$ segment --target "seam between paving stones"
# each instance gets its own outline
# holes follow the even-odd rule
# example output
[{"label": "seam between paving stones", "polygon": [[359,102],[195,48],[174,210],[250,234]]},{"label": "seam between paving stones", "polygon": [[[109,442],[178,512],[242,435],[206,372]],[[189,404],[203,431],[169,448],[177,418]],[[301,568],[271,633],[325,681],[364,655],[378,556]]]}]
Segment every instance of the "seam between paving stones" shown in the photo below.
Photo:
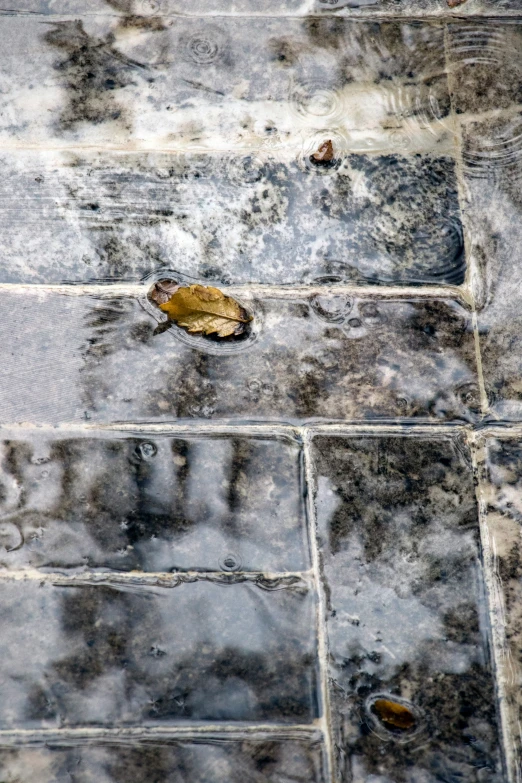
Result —
[{"label": "seam between paving stones", "polygon": [[[135,571],[123,572],[88,569],[75,573],[73,567],[70,574],[64,573],[68,570],[64,568],[56,571],[41,571],[35,568],[0,570],[0,582],[19,581],[36,581],[53,584],[57,586],[94,586],[98,585],[115,586],[129,584],[146,587],[153,586],[172,588],[199,581],[207,581],[225,584],[241,584],[247,581],[254,583],[259,580],[288,580],[291,588],[291,580],[298,579],[305,581],[314,581],[315,574],[313,570],[285,572],[255,571],[182,571],[160,572],[141,572]],[[276,587],[271,590],[285,589]]]},{"label": "seam between paving stones", "polygon": [[331,725],[329,695],[328,652],[326,633],[326,602],[320,572],[320,558],[316,533],[316,519],[314,499],[314,484],[313,465],[310,447],[311,434],[308,429],[304,427],[303,436],[303,455],[305,468],[304,473],[305,481],[309,544],[312,562],[312,569],[314,577],[314,586],[317,600],[316,621],[321,701],[321,720],[328,767],[327,776],[328,781],[333,781],[335,772],[333,746],[331,732]]},{"label": "seam between paving stones", "polygon": [[511,727],[508,712],[509,708],[505,686],[505,670],[509,653],[506,642],[505,630],[506,626],[503,595],[500,577],[496,569],[496,555],[494,542],[489,532],[487,517],[487,503],[483,490],[485,479],[484,471],[485,459],[485,439],[482,433],[478,434],[473,432],[468,434],[468,439],[474,472],[481,545],[481,557],[492,642],[492,661],[496,686],[497,704],[500,720],[501,737],[508,780],[512,783],[519,783],[520,779],[517,748],[511,733]]},{"label": "seam between paving stones", "polygon": [[43,743],[50,745],[82,744],[86,742],[117,742],[122,744],[126,742],[147,741],[191,740],[207,735],[208,739],[246,739],[272,737],[270,738],[307,740],[320,738],[320,730],[316,721],[309,724],[253,724],[246,723],[239,725],[213,723],[185,726],[102,728],[83,727],[71,728],[33,729],[0,729],[0,748],[7,748],[19,745],[27,746],[32,743]]},{"label": "seam between paving stones", "polygon": [[[508,780],[512,783],[519,780],[517,751],[511,732],[504,682],[504,667],[506,655],[505,624],[502,608],[502,595],[498,576],[495,572],[495,555],[487,521],[487,508],[483,495],[484,477],[482,473],[483,454],[479,454],[477,447],[480,438],[484,438],[485,432],[477,435],[476,428],[467,430],[466,435],[474,472],[481,547],[481,565],[486,597],[486,604],[491,636],[492,660],[500,725],[502,760]],[[445,58],[454,135],[454,153],[458,194],[463,232],[466,272],[464,286],[471,309],[476,361],[476,367],[480,396],[482,418],[489,414],[489,403],[484,376],[478,322],[476,293],[482,291],[482,276],[480,270],[476,268],[471,250],[470,237],[466,228],[464,214],[468,200],[464,169],[462,129],[466,117],[458,117],[453,103],[454,85],[448,24],[446,22],[444,38]]]},{"label": "seam between paving stones", "polygon": [[[228,294],[240,296],[247,294],[254,296],[277,299],[306,298],[317,294],[326,295],[337,295],[342,294],[360,297],[367,297],[384,299],[407,298],[423,299],[444,298],[457,300],[466,305],[471,305],[469,292],[463,287],[442,285],[409,286],[405,285],[335,285],[331,286],[313,285],[288,286],[280,285],[246,284],[242,285],[221,286]],[[56,294],[71,296],[97,296],[105,298],[123,297],[134,298],[145,296],[154,281],[150,280],[146,283],[96,283],[34,284],[0,283],[0,293],[29,294],[33,295]],[[169,274],[176,275],[175,270],[166,269],[154,276],[155,281]]]},{"label": "seam between paving stones", "polygon": [[[296,14],[213,12],[203,12],[199,11],[192,13],[178,12],[151,14],[132,14],[138,18],[149,19],[235,19],[265,19],[300,20],[310,18],[334,18],[350,21],[361,21],[365,22],[380,21],[394,21],[405,22],[459,20],[463,21],[474,20],[494,21],[507,19],[514,22],[522,17],[519,10],[513,11],[507,8],[495,13],[487,11],[483,12],[479,9],[466,14],[458,11],[452,12],[448,9],[444,9],[436,13],[398,14],[383,13],[379,11],[367,13],[358,13],[342,14],[342,7],[336,11],[323,10],[314,12],[303,7],[302,11]],[[62,21],[77,20],[78,16],[87,17],[112,18],[116,20],[125,19],[125,14],[110,13],[105,10],[91,12],[82,10],[81,14],[54,13],[46,14],[37,12],[9,10],[0,9],[0,19],[13,17],[47,21],[58,19]]]}]

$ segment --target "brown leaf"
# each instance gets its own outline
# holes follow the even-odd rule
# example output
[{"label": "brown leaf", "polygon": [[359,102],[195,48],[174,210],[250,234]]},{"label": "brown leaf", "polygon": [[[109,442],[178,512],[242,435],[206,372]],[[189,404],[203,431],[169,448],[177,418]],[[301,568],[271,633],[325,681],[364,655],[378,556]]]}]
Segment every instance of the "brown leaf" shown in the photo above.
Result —
[{"label": "brown leaf", "polygon": [[447,5],[451,8],[453,8],[463,4],[468,0],[447,0]]},{"label": "brown leaf", "polygon": [[167,302],[160,303],[160,309],[168,314],[169,318],[179,326],[183,327],[190,333],[216,334],[220,337],[224,337],[241,334],[245,324],[252,320],[238,302],[224,294],[217,288],[198,285],[192,285],[188,287],[178,287]]},{"label": "brown leaf", "polygon": [[334,158],[334,152],[333,145],[331,140],[327,140],[321,144],[316,152],[311,155],[312,161],[316,163],[326,163],[331,162]]},{"label": "brown leaf", "polygon": [[414,714],[406,707],[400,703],[385,699],[377,699],[372,706],[372,710],[385,725],[396,729],[405,730],[411,729],[415,726],[416,720]]},{"label": "brown leaf", "polygon": [[175,280],[164,279],[156,282],[149,294],[149,298],[157,304],[160,305],[166,303],[172,295],[174,293],[181,287]]}]

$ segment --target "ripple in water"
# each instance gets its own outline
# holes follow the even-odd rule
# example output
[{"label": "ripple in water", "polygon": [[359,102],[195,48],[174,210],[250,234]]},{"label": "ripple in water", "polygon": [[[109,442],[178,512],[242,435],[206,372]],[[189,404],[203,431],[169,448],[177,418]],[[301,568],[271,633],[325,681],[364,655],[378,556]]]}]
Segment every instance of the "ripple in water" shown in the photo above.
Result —
[{"label": "ripple in water", "polygon": [[336,125],[342,123],[345,116],[345,108],[343,99],[340,91],[332,87],[325,85],[324,80],[316,79],[307,81],[294,85],[291,97],[291,104],[295,112],[301,117],[313,124],[319,124],[323,127]]},{"label": "ripple in water", "polygon": [[472,141],[468,138],[468,143],[463,151],[463,162],[469,176],[476,178],[487,178],[495,174],[496,170],[512,169],[518,177],[522,176],[520,169],[520,162],[522,158],[522,117],[518,113],[517,116],[487,123],[483,136],[475,124]]},{"label": "ripple in water", "polygon": [[[463,24],[453,26],[450,42],[449,53],[455,75],[465,88],[468,76],[472,83],[479,83],[482,72],[486,82],[483,95],[479,95],[479,101],[485,104],[484,109],[489,110],[506,109],[505,102],[510,105],[515,101],[510,92],[513,87],[516,93],[522,80],[522,57],[520,43],[516,29],[509,25],[500,26]],[[494,117],[485,121],[482,130],[479,118],[468,126],[464,125],[464,135],[467,136],[463,151],[463,164],[469,176],[477,178],[490,178],[497,170],[513,169],[520,178],[520,163],[522,156],[522,118],[518,111],[510,117]],[[488,90],[492,94],[489,100]]]},{"label": "ripple in water", "polygon": [[235,154],[224,160],[225,173],[225,177],[227,181],[235,186],[245,187],[249,187],[262,180],[265,173],[266,165],[261,159],[254,155],[247,154],[243,156]]},{"label": "ripple in water", "polygon": [[226,39],[224,35],[218,28],[209,26],[202,29],[195,33],[186,41],[185,48],[185,52],[187,59],[199,65],[210,65],[221,59],[224,55],[226,48]]},{"label": "ripple in water", "polygon": [[[325,130],[320,130],[308,137],[302,147],[298,157],[298,165],[302,170],[319,174],[330,174],[337,171],[343,164],[346,158],[347,142],[346,138],[337,131]],[[332,154],[328,154],[324,160],[321,160],[321,153],[325,148],[327,144],[330,149]]]}]

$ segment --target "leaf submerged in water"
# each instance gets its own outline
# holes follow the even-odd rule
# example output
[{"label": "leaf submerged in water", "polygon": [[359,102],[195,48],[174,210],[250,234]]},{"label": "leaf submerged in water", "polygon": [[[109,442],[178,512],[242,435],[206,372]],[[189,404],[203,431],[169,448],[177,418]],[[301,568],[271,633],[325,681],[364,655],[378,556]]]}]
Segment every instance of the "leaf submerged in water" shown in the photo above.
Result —
[{"label": "leaf submerged in water", "polygon": [[[169,319],[185,329],[190,333],[210,335],[215,334],[219,337],[237,336],[243,332],[246,324],[253,320],[239,303],[216,288],[198,285],[192,285],[187,287],[176,287],[168,301],[158,302],[160,309],[168,315]],[[152,293],[151,298],[155,299]]]},{"label": "leaf submerged in water", "polygon": [[331,140],[327,140],[320,145],[317,151],[312,154],[311,157],[312,162],[318,164],[322,164],[331,163],[334,158],[334,152],[333,145]]},{"label": "leaf submerged in water", "polygon": [[388,729],[391,727],[395,729],[406,730],[413,728],[416,723],[415,715],[406,707],[398,702],[385,699],[377,699],[373,704],[371,709]]}]

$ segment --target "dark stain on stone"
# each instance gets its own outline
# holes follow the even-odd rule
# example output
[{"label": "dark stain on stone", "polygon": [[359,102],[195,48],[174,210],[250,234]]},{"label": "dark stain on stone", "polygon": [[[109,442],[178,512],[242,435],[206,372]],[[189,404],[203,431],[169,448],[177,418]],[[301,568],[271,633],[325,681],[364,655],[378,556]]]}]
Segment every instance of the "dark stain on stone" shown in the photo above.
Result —
[{"label": "dark stain on stone", "polygon": [[448,639],[459,644],[476,644],[480,642],[480,634],[479,619],[476,605],[470,602],[464,602],[446,612],[443,618],[446,634]]},{"label": "dark stain on stone", "polygon": [[65,57],[53,65],[59,74],[67,93],[67,103],[61,114],[59,126],[62,132],[74,130],[82,123],[99,124],[107,122],[115,122],[122,127],[130,128],[131,119],[115,96],[115,91],[134,83],[136,73],[143,70],[145,66],[122,55],[114,46],[114,34],[110,33],[104,38],[96,38],[87,34],[81,20],[58,22],[44,37],[46,43],[64,53]]},{"label": "dark stain on stone", "polygon": [[346,20],[334,18],[315,18],[311,17],[304,20],[303,27],[310,40],[314,46],[327,49],[338,50],[346,33]]},{"label": "dark stain on stone", "polygon": [[[455,492],[459,498],[461,524],[476,524],[477,516],[472,476],[468,465],[457,456],[451,442],[445,442],[383,437],[350,441],[350,449],[340,449],[337,439],[321,439],[321,453],[336,453],[336,459],[331,462],[329,473],[343,502],[332,518],[329,531],[331,552],[336,554],[353,532],[357,530],[362,540],[366,559],[371,562],[392,546],[395,530],[392,521],[401,506],[407,509],[415,525],[413,532],[422,537],[425,525],[444,502],[444,508],[451,509]],[[429,487],[438,487],[443,494],[438,505],[430,501]],[[367,503],[369,496],[373,499],[372,505]]]},{"label": "dark stain on stone", "polygon": [[273,38],[268,42],[268,46],[271,60],[276,64],[284,68],[288,68],[297,64],[299,59],[300,49],[292,39],[282,38]]},{"label": "dark stain on stone", "polygon": [[[317,509],[324,578],[329,590],[330,663],[332,715],[336,740],[342,752],[339,777],[348,776],[354,757],[360,760],[365,776],[384,775],[401,783],[409,782],[413,766],[417,776],[439,778],[440,759],[444,757],[444,779],[481,781],[480,767],[494,780],[500,779],[501,768],[496,697],[487,630],[479,625],[484,587],[476,582],[480,566],[480,535],[472,465],[463,455],[465,440],[449,438],[320,436],[314,439],[313,451],[319,486]],[[371,724],[361,725],[360,717],[371,699],[403,700],[407,698],[419,712],[418,722],[408,743],[386,740]],[[354,603],[364,607],[363,632],[353,621]],[[403,611],[403,625],[393,612]]]}]

